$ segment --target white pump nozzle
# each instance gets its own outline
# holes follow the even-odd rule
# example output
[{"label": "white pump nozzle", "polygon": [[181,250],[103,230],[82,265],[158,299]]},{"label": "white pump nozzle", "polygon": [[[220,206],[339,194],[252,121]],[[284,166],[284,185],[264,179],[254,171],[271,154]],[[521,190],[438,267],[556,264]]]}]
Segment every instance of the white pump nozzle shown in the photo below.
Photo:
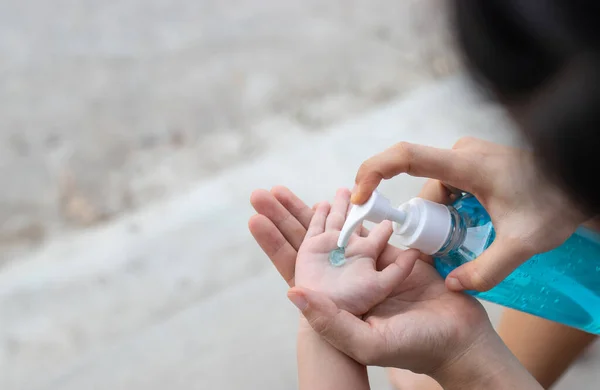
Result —
[{"label": "white pump nozzle", "polygon": [[446,206],[419,198],[414,198],[397,208],[392,207],[389,200],[375,191],[365,204],[353,206],[343,226],[337,243],[339,247],[346,247],[353,231],[365,220],[377,223],[387,220],[393,221],[394,233],[399,236],[398,240],[401,246],[417,249],[426,254],[436,254],[446,242],[451,232],[452,226],[452,220],[450,212]]},{"label": "white pump nozzle", "polygon": [[351,210],[343,226],[337,243],[339,247],[346,247],[351,235],[364,220],[376,223],[379,223],[385,220],[390,220],[400,224],[404,222],[407,214],[403,211],[392,207],[390,201],[376,191],[375,191],[366,203],[359,205],[354,205]]}]

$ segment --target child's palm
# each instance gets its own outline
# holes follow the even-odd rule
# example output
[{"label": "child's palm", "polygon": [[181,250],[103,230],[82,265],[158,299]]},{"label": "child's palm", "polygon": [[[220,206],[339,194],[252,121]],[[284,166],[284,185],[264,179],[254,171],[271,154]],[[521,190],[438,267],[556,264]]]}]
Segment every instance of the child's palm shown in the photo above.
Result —
[{"label": "child's palm", "polygon": [[345,252],[345,262],[337,267],[330,262],[330,253],[337,249],[337,240],[344,222],[349,202],[349,192],[339,191],[331,208],[326,203],[318,206],[305,238],[299,249],[296,265],[295,276],[296,285],[323,293],[336,303],[338,307],[356,315],[361,315],[386,298],[398,284],[410,274],[415,261],[391,264],[382,271],[376,270],[376,261],[385,247],[392,232],[390,223],[381,223],[366,237],[360,237],[355,233],[351,238]]}]

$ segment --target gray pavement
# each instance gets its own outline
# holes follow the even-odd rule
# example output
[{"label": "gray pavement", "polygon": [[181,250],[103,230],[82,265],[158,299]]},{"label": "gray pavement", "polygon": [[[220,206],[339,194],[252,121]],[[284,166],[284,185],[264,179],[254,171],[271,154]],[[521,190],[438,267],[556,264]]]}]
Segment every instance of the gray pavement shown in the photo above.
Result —
[{"label": "gray pavement", "polygon": [[322,131],[334,123],[393,99],[421,84],[453,72],[456,65],[439,0],[407,0],[398,2],[363,0],[199,0],[84,0],[80,1],[0,0],[0,176],[4,180],[0,198],[0,264],[19,258],[26,250],[65,232],[93,226],[194,186],[197,182],[285,144],[289,132],[307,134]]}]

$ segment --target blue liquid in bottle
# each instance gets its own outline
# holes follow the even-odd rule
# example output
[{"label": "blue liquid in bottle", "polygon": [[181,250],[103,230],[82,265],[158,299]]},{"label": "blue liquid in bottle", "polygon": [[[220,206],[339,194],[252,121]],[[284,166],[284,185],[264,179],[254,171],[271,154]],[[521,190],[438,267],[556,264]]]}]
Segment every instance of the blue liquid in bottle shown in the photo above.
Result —
[{"label": "blue liquid in bottle", "polygon": [[[600,334],[600,234],[582,227],[577,230],[563,245],[548,252],[536,255],[518,268],[496,287],[486,292],[468,292],[478,298],[574,327],[590,333]],[[456,201],[450,209],[453,220],[453,230],[444,247],[434,256],[436,269],[444,278],[455,268],[474,259],[490,246],[495,237],[495,232],[488,214],[474,196],[467,194]]]}]

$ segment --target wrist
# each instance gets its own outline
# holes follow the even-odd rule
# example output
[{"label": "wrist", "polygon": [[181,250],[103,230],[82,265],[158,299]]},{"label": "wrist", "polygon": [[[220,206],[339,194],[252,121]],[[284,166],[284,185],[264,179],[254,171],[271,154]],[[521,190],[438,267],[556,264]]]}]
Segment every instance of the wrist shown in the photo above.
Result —
[{"label": "wrist", "polygon": [[298,389],[309,389],[313,390],[324,389],[332,389],[361,390],[369,388],[368,376],[366,367],[332,346],[315,331],[314,331],[305,317],[301,315],[299,321],[299,327],[297,341],[298,375]]},{"label": "wrist", "polygon": [[480,385],[491,379],[496,375],[498,367],[491,362],[492,352],[497,353],[498,348],[492,334],[487,334],[480,337],[458,354],[450,359],[437,369],[430,375],[445,388],[471,388],[476,384]]},{"label": "wrist", "polygon": [[494,330],[490,328],[490,330],[478,338],[467,348],[458,355],[447,362],[430,375],[445,389],[459,389],[464,390],[485,388],[489,390],[512,388],[527,389],[543,389],[507,348]]},{"label": "wrist", "polygon": [[299,334],[312,333],[316,333],[312,327],[310,323],[302,313],[301,312],[299,313],[298,330]]}]

